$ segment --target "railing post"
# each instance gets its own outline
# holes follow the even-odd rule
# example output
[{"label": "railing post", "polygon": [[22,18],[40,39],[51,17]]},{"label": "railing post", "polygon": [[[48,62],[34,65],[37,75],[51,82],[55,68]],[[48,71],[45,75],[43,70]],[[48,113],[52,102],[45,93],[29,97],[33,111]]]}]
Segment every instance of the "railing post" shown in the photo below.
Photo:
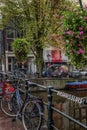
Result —
[{"label": "railing post", "polygon": [[52,123],[53,125],[53,111],[51,107],[53,106],[52,103],[52,93],[51,89],[53,89],[53,87],[52,86],[48,86],[47,88],[48,96],[47,94],[48,100],[48,121],[47,122],[48,130],[53,130]]}]

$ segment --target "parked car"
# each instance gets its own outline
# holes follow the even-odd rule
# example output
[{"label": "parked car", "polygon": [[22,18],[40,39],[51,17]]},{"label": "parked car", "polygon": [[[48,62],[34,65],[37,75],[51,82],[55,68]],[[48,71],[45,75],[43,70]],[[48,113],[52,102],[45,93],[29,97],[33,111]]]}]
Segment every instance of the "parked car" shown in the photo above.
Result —
[{"label": "parked car", "polygon": [[45,77],[53,77],[53,74],[55,70],[55,68],[57,68],[61,65],[57,64],[52,64],[54,65],[51,65],[45,69],[42,73],[42,76]]},{"label": "parked car", "polygon": [[87,70],[81,70],[80,72],[82,75],[83,76],[87,76]]},{"label": "parked car", "polygon": [[65,68],[64,70],[64,65],[62,68],[62,65],[58,64],[52,64],[54,65],[50,65],[47,69],[43,71],[42,76],[47,77],[67,77],[68,76],[68,72]]},{"label": "parked car", "polygon": [[69,73],[70,72],[66,71],[63,70],[59,72],[58,75],[59,78],[65,77],[69,77]]},{"label": "parked car", "polygon": [[71,70],[73,71],[69,72],[69,77],[75,78],[79,78],[82,77],[82,73],[81,75],[80,70]]}]

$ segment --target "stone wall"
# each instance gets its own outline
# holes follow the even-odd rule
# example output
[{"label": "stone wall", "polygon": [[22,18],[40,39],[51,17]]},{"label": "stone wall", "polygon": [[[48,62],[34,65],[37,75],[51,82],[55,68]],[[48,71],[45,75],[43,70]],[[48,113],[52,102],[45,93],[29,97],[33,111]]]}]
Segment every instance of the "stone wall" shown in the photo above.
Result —
[{"label": "stone wall", "polygon": [[56,89],[64,89],[65,87],[66,82],[73,81],[78,81],[87,80],[87,79],[81,78],[83,79],[73,79],[69,78],[65,79],[55,78],[56,79],[52,78],[36,78],[38,79],[34,78],[32,79],[28,79],[31,81],[45,86],[51,86],[55,88]]}]

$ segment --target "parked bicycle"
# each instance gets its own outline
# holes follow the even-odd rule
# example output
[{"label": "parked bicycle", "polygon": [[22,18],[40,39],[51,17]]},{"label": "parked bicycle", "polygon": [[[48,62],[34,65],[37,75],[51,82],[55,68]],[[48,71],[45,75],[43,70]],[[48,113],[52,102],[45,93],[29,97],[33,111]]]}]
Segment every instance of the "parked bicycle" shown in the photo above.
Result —
[{"label": "parked bicycle", "polygon": [[[42,124],[43,108],[43,104],[42,100],[34,96],[30,93],[30,88],[31,86],[35,86],[36,88],[36,84],[31,83],[29,80],[25,80],[25,91],[26,89],[24,96],[25,94],[24,99],[23,101],[22,96],[22,95],[19,89],[20,83],[20,79],[18,79],[18,80],[14,86],[15,90],[14,92],[10,92],[10,93],[4,95],[1,101],[1,108],[4,113],[9,116],[15,116],[16,118],[21,117],[23,124],[25,130],[40,130],[41,124]],[[7,96],[10,95],[9,98],[6,98],[6,96]]]}]

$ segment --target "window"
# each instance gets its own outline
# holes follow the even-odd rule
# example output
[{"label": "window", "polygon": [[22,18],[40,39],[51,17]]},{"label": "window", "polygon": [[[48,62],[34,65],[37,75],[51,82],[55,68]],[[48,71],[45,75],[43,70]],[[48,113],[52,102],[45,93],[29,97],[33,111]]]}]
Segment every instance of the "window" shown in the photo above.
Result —
[{"label": "window", "polygon": [[17,30],[16,33],[16,37],[20,37],[19,38],[24,36],[24,32],[22,31],[18,32]]},{"label": "window", "polygon": [[11,71],[12,69],[12,61],[10,57],[8,57],[8,71]]},{"label": "window", "polygon": [[15,65],[14,57],[8,57],[8,71],[12,71],[14,69]]},{"label": "window", "polygon": [[7,29],[6,32],[6,38],[14,38],[15,36],[15,30],[11,29]]},{"label": "window", "polygon": [[14,40],[10,39],[7,39],[6,50],[8,51],[12,51],[12,41]]}]

